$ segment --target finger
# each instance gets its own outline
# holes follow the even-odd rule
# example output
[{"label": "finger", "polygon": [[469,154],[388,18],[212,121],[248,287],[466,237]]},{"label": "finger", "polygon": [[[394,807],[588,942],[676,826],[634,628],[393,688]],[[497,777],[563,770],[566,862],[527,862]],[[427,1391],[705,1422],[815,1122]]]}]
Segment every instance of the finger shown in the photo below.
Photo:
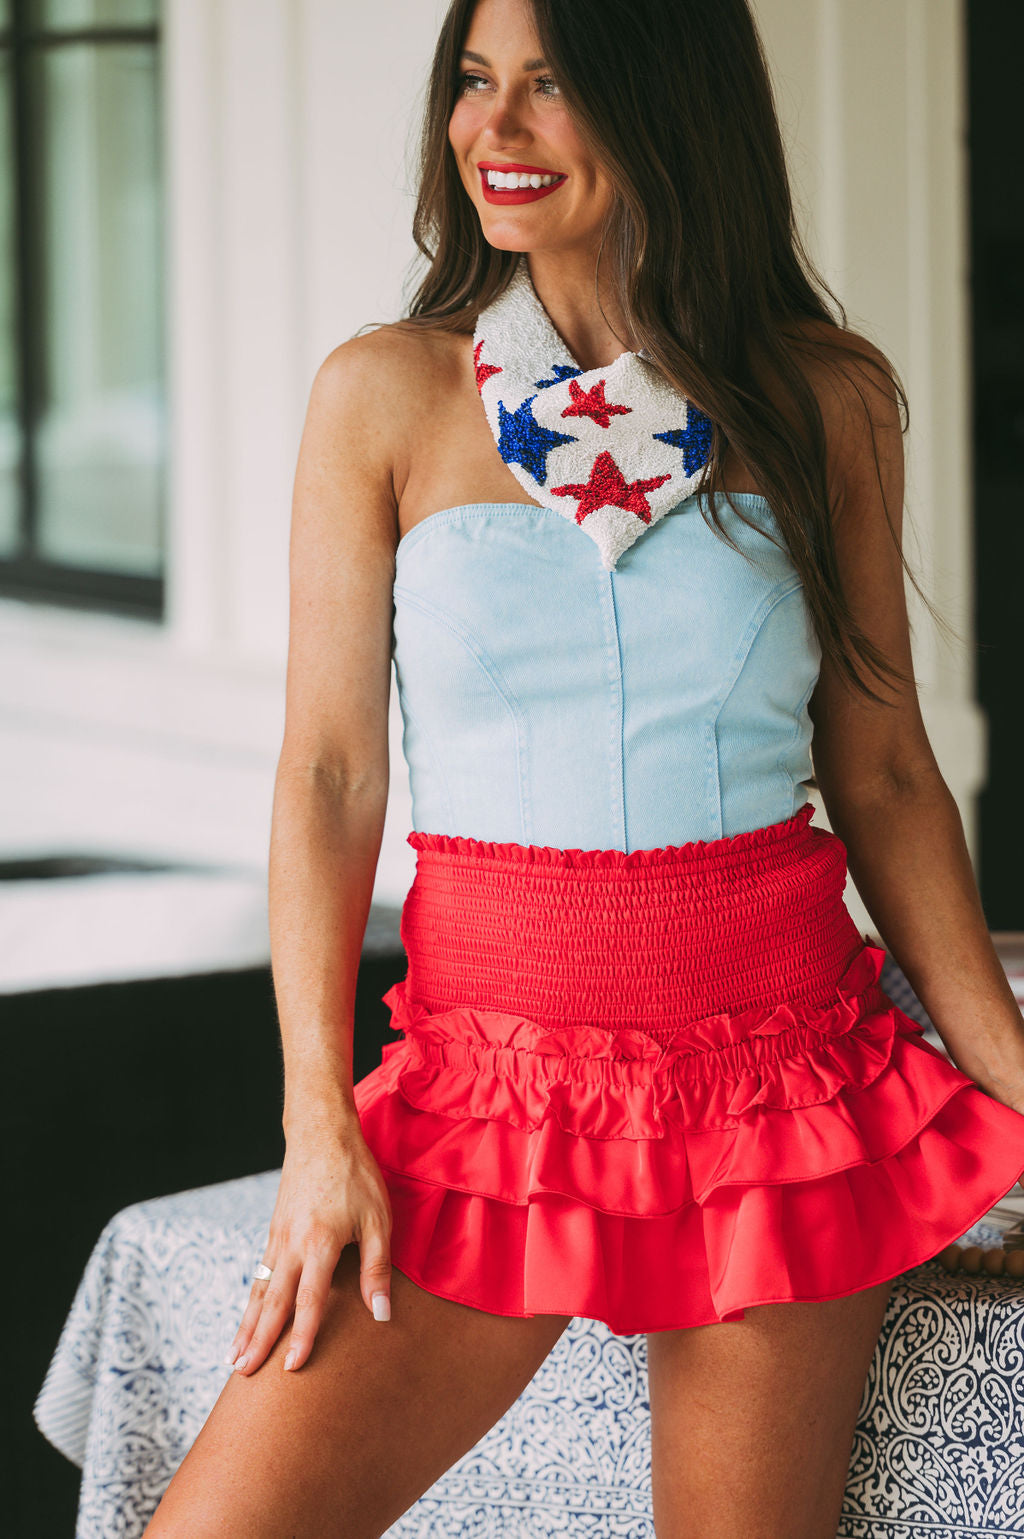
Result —
[{"label": "finger", "polygon": [[364,1225],[360,1242],[360,1288],[363,1299],[375,1319],[390,1320],[391,1271],[389,1230],[381,1220],[371,1220]]},{"label": "finger", "polygon": [[301,1367],[308,1359],[322,1320],[337,1260],[321,1252],[307,1255],[296,1293],[294,1322],[290,1333],[288,1350],[284,1362],[284,1369],[293,1371]]},{"label": "finger", "polygon": [[250,1291],[249,1299],[233,1340],[224,1360],[225,1365],[233,1365],[239,1355],[243,1353],[253,1333],[262,1308],[262,1303],[268,1284],[268,1279],[254,1279]]},{"label": "finger", "polygon": [[245,1348],[234,1364],[235,1371],[250,1374],[260,1367],[278,1337],[292,1309],[298,1279],[302,1268],[301,1257],[289,1257],[279,1259],[266,1286],[257,1323]]}]

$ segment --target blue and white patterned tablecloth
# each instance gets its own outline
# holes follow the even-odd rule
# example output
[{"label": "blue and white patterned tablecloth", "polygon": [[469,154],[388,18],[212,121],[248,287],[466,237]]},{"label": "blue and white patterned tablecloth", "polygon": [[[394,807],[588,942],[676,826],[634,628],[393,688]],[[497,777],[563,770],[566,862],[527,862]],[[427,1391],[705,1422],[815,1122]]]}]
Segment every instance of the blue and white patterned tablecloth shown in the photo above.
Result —
[{"label": "blue and white patterned tablecloth", "polygon": [[[76,1539],[135,1539],[142,1531],[232,1371],[221,1362],[247,1303],[253,1267],[264,1250],[280,1174],[274,1171],[135,1204],[115,1215],[101,1233],[82,1277],[34,1409],[40,1431],[83,1471]],[[948,1275],[933,1261],[904,1274],[895,1286],[861,1403],[839,1539],[966,1539],[1024,1533],[1024,1283],[985,1276]],[[576,1318],[507,1414],[389,1530],[390,1539],[543,1539],[557,1533],[608,1539],[653,1539],[645,1336],[616,1336],[600,1323]],[[998,1242],[1000,1230],[983,1222],[968,1233],[977,1243]]]},{"label": "blue and white patterned tablecloth", "polygon": [[[87,1265],[34,1410],[40,1431],[83,1470],[77,1539],[131,1539],[142,1531],[232,1370],[221,1363],[248,1298],[252,1268],[263,1249],[280,1175],[278,1170],[133,1205],[108,1222]],[[954,1539],[1024,1532],[1024,1283],[944,1273],[934,1261],[905,1274],[896,1285],[863,1396],[840,1539]],[[388,1532],[396,1539],[546,1539],[554,1533],[651,1539],[646,1337],[616,1336],[596,1322],[574,1319],[515,1406]],[[981,1225],[970,1232],[973,1240],[997,1239],[998,1229]]]}]

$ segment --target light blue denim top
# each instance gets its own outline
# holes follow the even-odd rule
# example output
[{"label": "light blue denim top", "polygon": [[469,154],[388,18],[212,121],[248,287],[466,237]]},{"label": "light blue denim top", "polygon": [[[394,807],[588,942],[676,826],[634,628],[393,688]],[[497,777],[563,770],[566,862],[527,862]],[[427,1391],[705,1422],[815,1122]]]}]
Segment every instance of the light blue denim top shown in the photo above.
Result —
[{"label": "light blue denim top", "polygon": [[625,851],[719,838],[789,819],[807,799],[812,727],[807,709],[821,657],[799,577],[782,539],[771,505],[759,494],[731,494],[756,527],[752,529],[717,495],[721,520],[744,556],[707,525],[694,493],[644,531],[610,571],[603,568],[597,546],[580,527],[551,509],[513,503],[476,503],[445,509],[423,519],[399,541],[396,556],[393,650],[416,830],[504,842]]}]

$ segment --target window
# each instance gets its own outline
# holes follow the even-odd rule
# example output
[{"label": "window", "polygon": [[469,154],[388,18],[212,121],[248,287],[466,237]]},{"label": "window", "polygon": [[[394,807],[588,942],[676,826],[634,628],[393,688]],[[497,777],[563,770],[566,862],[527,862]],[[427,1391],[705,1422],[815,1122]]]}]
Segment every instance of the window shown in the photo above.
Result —
[{"label": "window", "polygon": [[163,607],[165,420],[163,381],[163,296],[157,0],[0,0],[0,594],[160,618]]}]

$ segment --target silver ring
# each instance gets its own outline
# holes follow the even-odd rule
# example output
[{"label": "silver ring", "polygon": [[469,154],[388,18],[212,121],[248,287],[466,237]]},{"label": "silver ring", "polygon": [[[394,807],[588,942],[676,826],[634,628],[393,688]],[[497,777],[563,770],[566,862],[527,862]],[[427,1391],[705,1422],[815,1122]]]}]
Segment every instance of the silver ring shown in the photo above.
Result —
[{"label": "silver ring", "polygon": [[261,1262],[254,1269],[253,1275],[255,1279],[262,1280],[266,1280],[270,1278],[273,1270]]}]

